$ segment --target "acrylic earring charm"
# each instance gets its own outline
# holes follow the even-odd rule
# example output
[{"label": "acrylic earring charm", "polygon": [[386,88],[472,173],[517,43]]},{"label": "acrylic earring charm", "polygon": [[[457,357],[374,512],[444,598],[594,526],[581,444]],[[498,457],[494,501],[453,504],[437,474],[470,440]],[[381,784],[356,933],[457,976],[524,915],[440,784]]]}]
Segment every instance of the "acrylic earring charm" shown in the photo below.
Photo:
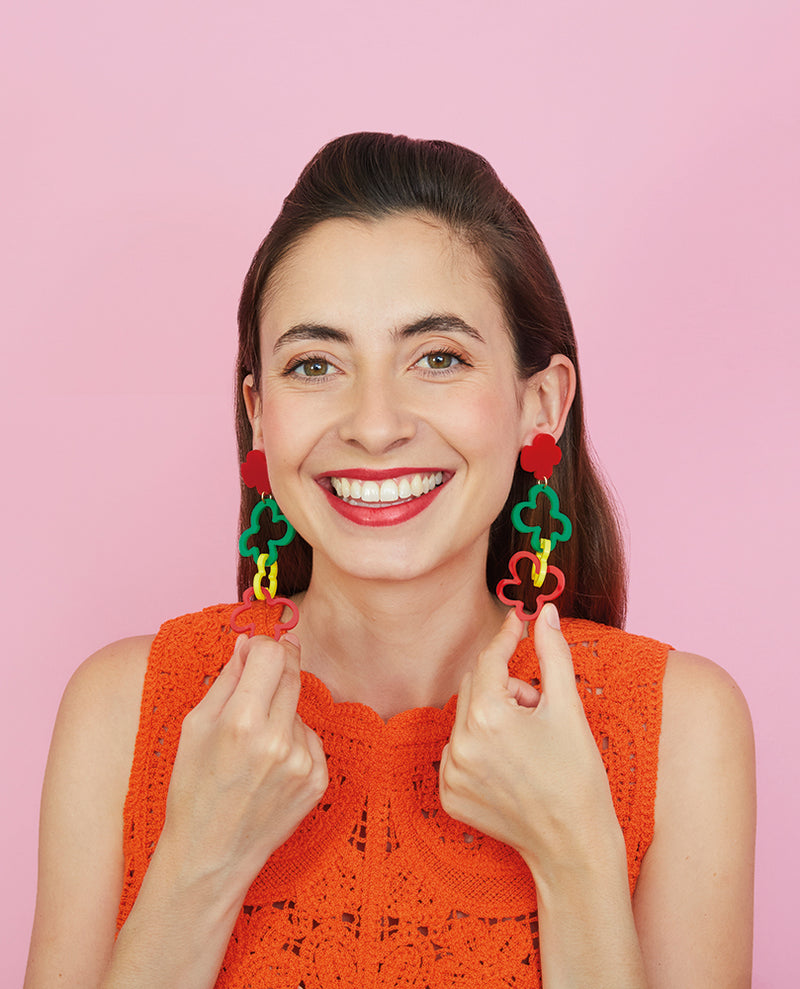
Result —
[{"label": "acrylic earring charm", "polygon": [[[239,537],[239,551],[241,556],[253,558],[257,564],[257,571],[252,586],[245,591],[242,604],[235,608],[231,614],[230,625],[234,632],[255,635],[255,621],[243,623],[237,619],[252,609],[253,598],[291,609],[291,616],[288,621],[276,623],[272,636],[278,641],[283,633],[295,627],[299,617],[297,605],[288,598],[277,597],[278,548],[291,542],[295,535],[295,531],[271,494],[266,458],[262,451],[250,451],[240,469],[244,484],[261,493],[261,499],[252,509],[249,526]],[[269,512],[273,526],[285,525],[285,532],[278,538],[266,538],[266,549],[260,544],[264,542],[261,530],[261,520],[265,511]],[[263,580],[267,577],[265,593]]]},{"label": "acrylic earring charm", "polygon": [[[524,621],[534,621],[545,603],[559,597],[565,586],[564,573],[550,562],[550,557],[558,542],[567,542],[572,533],[572,521],[561,511],[558,496],[548,484],[554,468],[562,459],[562,453],[551,434],[540,433],[530,443],[523,447],[520,454],[520,463],[523,469],[533,474],[538,483],[529,488],[527,499],[514,505],[511,512],[511,521],[517,532],[530,534],[531,550],[514,553],[509,562],[510,577],[499,581],[496,590],[499,600],[515,609],[517,616]],[[530,581],[537,590],[534,611],[526,613],[524,600],[507,597],[506,588],[519,587],[523,589],[523,580],[517,567],[523,558],[531,561]],[[541,525],[529,525],[523,521],[522,512],[536,510],[539,497],[544,497],[550,522],[547,535],[543,534]],[[543,588],[548,577],[556,582],[549,590]]]},{"label": "acrylic earring charm", "polygon": [[527,472],[533,473],[535,478],[540,481],[546,481],[552,476],[553,468],[562,460],[562,453],[553,436],[547,433],[540,433],[535,436],[530,444],[524,445],[520,453],[520,466]]}]

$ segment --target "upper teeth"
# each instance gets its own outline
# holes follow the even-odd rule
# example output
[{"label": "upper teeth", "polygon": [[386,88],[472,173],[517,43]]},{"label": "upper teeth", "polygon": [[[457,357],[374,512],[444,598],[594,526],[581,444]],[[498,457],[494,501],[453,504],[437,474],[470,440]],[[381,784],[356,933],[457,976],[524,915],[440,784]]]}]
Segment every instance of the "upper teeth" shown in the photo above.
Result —
[{"label": "upper teeth", "polygon": [[331,484],[336,494],[343,499],[368,503],[379,503],[394,502],[424,495],[443,482],[443,472],[432,472],[430,473],[409,475],[378,481],[341,477],[331,477]]}]

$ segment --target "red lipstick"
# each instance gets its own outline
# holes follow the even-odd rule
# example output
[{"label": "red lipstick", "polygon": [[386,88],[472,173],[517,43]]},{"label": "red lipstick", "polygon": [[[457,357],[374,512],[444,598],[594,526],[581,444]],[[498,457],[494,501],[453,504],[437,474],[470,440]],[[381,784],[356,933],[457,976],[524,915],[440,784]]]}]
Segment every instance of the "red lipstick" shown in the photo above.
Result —
[{"label": "red lipstick", "polygon": [[[444,486],[446,481],[425,494],[400,502],[371,505],[357,505],[346,502],[325,486],[320,485],[332,507],[345,518],[357,524],[372,527],[388,526],[402,523],[414,517],[428,507]],[[405,472],[391,471],[366,471],[334,472],[319,477],[350,477],[368,480],[380,480],[402,476],[407,476]],[[408,473],[418,473],[416,470]]]},{"label": "red lipstick", "polygon": [[[318,481],[323,478],[338,477],[353,479],[381,481],[389,479],[412,476],[416,474],[426,475],[435,473],[440,469],[428,467],[409,468],[400,467],[376,470],[363,468],[328,471],[317,476]],[[446,477],[449,472],[441,471]]]}]

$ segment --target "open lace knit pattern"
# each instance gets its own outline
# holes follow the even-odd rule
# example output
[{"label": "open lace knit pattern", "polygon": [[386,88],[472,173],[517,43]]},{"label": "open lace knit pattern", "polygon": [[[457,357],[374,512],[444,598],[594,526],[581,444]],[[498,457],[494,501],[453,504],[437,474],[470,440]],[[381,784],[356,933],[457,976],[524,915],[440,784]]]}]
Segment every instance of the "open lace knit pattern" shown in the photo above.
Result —
[{"label": "open lace knit pattern", "polygon": [[[253,882],[231,938],[216,985],[240,989],[411,987],[537,986],[541,985],[536,897],[533,881],[521,858],[508,847],[449,818],[438,799],[438,762],[453,725],[456,697],[442,709],[427,708],[405,711],[385,723],[372,709],[356,703],[334,703],[325,685],[303,672],[299,713],[321,738],[328,760],[330,783],[325,796],[288,841],[276,851]],[[663,676],[668,646],[582,620],[564,619],[563,629],[572,650],[578,687],[606,769],[626,844],[631,890],[652,837]],[[144,687],[140,723],[124,816],[125,880],[119,915],[121,927],[132,906],[164,822],[166,796],[184,715],[199,701],[232,653],[236,635],[229,628],[232,605],[221,605],[163,624],[152,646]],[[531,639],[522,641],[509,665],[512,675],[538,684],[539,670]],[[256,607],[257,632],[268,633],[277,617],[277,608]]]}]

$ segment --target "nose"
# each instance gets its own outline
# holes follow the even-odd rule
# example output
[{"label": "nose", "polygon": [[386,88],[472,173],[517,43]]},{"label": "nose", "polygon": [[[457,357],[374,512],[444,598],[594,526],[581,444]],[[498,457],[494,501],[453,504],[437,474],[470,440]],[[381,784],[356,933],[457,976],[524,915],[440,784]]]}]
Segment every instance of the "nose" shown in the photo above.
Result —
[{"label": "nose", "polygon": [[376,456],[393,450],[407,442],[416,434],[416,419],[403,399],[401,388],[384,377],[376,375],[368,380],[362,379],[353,385],[348,406],[339,425],[339,438],[349,445],[359,447],[371,455]]}]

